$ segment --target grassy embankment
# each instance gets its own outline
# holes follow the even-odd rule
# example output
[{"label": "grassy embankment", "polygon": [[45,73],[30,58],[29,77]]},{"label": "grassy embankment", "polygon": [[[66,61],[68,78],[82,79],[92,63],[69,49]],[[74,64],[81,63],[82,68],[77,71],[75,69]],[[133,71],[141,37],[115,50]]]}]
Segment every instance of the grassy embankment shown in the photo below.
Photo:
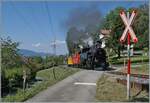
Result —
[{"label": "grassy embankment", "polygon": [[[104,75],[98,80],[97,85],[97,89],[96,98],[100,101],[118,101],[122,102],[124,101],[128,101],[126,98],[126,86],[121,84],[117,83],[115,79],[112,78],[105,75]],[[130,101],[147,101],[148,103],[149,98],[148,93],[147,93],[144,91],[142,91],[138,96],[134,96],[141,90],[137,90],[132,88],[131,91],[132,99]],[[136,74],[147,74],[148,76],[149,72],[149,66],[145,64],[141,64],[143,65],[136,67],[132,67],[131,69],[131,73]],[[125,69],[121,69],[120,72],[122,72],[126,73],[128,71]]]},{"label": "grassy embankment", "polygon": [[115,79],[108,76],[104,74],[98,81],[97,84],[96,95],[97,101],[104,102],[127,102],[136,101],[141,102],[139,101],[143,102],[142,101],[148,102],[149,101],[149,97],[147,92],[146,91],[142,91],[138,96],[137,94],[141,91],[133,88],[131,90],[131,99],[130,101],[126,99],[126,86],[118,83],[117,82]]},{"label": "grassy embankment", "polygon": [[32,86],[24,91],[22,89],[18,89],[17,93],[14,95],[7,96],[4,98],[2,98],[2,101],[7,102],[19,102],[24,101],[32,97],[36,94],[50,86],[53,85],[59,81],[60,81],[69,76],[70,75],[71,75],[79,71],[80,70],[76,68],[66,67],[55,67],[55,69],[56,79],[54,79],[53,71],[52,68],[44,70],[42,70],[38,72],[36,77],[38,77],[42,78],[42,81],[38,83],[36,83],[32,85],[30,85]]},{"label": "grassy embankment", "polygon": [[[149,65],[145,64],[141,64],[140,66],[135,67],[131,67],[131,73],[134,74],[142,74],[149,75]],[[119,70],[119,72],[122,72],[127,73],[127,69],[123,69]]]}]

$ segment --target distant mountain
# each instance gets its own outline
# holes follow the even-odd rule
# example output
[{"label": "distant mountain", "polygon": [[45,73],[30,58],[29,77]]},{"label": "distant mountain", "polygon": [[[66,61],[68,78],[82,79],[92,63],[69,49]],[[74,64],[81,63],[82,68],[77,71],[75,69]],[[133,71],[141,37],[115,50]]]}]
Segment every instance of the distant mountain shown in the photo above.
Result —
[{"label": "distant mountain", "polygon": [[20,54],[24,56],[43,56],[41,57],[50,55],[53,55],[49,53],[37,52],[31,50],[23,49],[19,49],[19,54]]}]

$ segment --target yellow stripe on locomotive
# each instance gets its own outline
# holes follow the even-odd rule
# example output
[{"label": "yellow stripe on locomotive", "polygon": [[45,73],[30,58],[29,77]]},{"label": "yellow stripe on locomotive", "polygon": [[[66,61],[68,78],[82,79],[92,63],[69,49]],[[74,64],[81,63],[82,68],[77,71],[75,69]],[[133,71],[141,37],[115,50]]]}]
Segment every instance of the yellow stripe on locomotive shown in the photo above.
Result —
[{"label": "yellow stripe on locomotive", "polygon": [[73,65],[73,62],[72,57],[68,57],[68,65]]}]

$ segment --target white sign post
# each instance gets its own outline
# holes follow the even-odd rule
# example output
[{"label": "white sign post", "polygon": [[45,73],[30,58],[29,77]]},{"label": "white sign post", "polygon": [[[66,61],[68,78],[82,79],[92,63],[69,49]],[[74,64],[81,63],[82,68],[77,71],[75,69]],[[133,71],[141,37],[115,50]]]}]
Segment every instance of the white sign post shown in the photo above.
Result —
[{"label": "white sign post", "polygon": [[120,42],[125,42],[126,38],[127,38],[128,47],[127,45],[128,56],[128,67],[127,71],[128,69],[127,74],[127,98],[129,101],[130,97],[130,66],[131,68],[130,64],[131,66],[130,55],[130,41],[131,37],[132,39],[135,44],[138,40],[131,26],[132,25],[136,15],[136,13],[137,12],[133,11],[130,17],[129,12],[127,12],[127,18],[125,12],[123,11],[121,11],[120,16],[124,23],[126,27],[120,39]]}]

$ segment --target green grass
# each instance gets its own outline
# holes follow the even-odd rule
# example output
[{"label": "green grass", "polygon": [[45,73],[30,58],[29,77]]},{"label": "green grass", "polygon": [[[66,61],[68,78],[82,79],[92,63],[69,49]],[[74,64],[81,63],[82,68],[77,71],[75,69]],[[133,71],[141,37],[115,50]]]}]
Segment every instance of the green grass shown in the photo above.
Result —
[{"label": "green grass", "polygon": [[114,78],[110,78],[109,76],[105,75],[103,75],[98,81],[97,83],[96,96],[97,101],[102,102],[123,102],[138,101],[143,101],[148,102],[149,98],[148,93],[144,91],[141,92],[138,96],[134,97],[140,90],[134,89],[132,87],[131,92],[131,99],[130,101],[126,99],[126,86],[116,82]]},{"label": "green grass", "polygon": [[62,66],[58,67],[54,67],[55,69],[56,79],[54,79],[52,68],[44,70],[42,70],[37,73],[37,77],[40,77],[44,79],[44,81],[40,82],[42,83],[37,84],[30,88],[25,90],[24,92],[22,89],[18,89],[17,93],[15,95],[7,96],[4,98],[2,98],[2,101],[5,102],[21,102],[27,100],[27,99],[32,97],[36,94],[50,86],[53,85],[59,81],[62,80],[70,75],[71,75],[79,71],[79,69],[75,68],[65,67],[61,67]]},{"label": "green grass", "polygon": [[[131,57],[131,62],[133,63],[137,63],[142,62],[140,63],[144,62],[148,62],[149,61],[149,57],[147,56],[138,56],[134,57]],[[114,58],[110,58],[109,62],[112,64],[123,64],[124,62],[124,58],[123,57],[119,59]],[[127,57],[125,57],[126,63],[127,61]]]}]

